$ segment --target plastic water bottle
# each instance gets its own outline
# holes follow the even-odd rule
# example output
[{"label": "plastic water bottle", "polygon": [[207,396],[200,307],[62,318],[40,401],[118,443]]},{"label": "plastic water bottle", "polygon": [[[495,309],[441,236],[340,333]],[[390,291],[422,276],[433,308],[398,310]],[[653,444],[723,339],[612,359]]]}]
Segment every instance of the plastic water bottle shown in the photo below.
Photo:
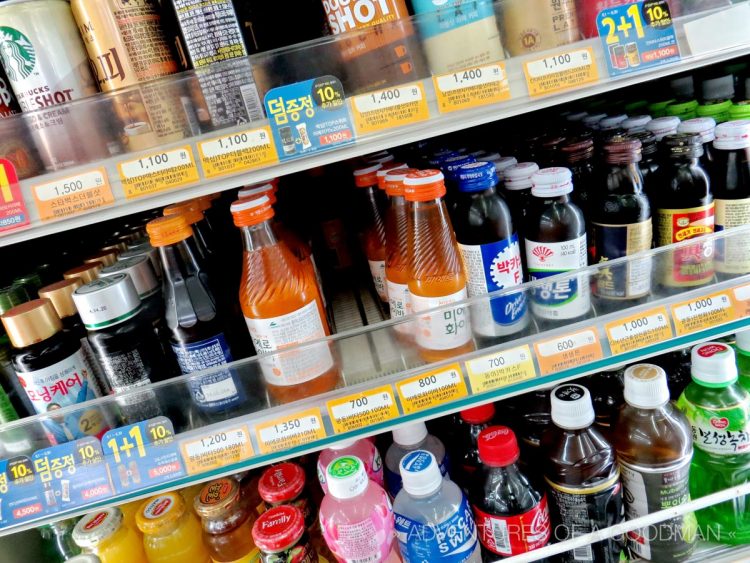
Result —
[{"label": "plastic water bottle", "polygon": [[401,427],[393,430],[393,443],[386,452],[385,461],[385,477],[386,489],[392,498],[396,497],[402,486],[402,480],[400,472],[400,463],[403,457],[408,453],[415,450],[426,450],[433,454],[438,462],[441,473],[444,477],[448,472],[449,464],[444,445],[439,439],[429,433],[424,421],[410,425]]},{"label": "plastic water bottle", "polygon": [[396,518],[396,535],[401,553],[405,563],[418,563],[440,561],[455,563],[481,563],[481,549],[478,541],[476,526],[470,506],[459,487],[449,479],[443,479],[434,454],[424,450],[416,450],[405,455],[399,465],[404,486],[394,501],[394,510]]}]

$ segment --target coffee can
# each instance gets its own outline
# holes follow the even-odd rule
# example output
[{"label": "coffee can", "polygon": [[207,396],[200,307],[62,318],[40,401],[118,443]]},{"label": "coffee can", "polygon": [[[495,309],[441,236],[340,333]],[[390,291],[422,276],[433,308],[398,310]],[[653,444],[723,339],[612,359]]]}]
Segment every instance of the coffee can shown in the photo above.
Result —
[{"label": "coffee can", "polygon": [[149,82],[175,73],[180,70],[164,34],[157,0],[71,0],[71,9],[89,56],[90,64],[99,88],[103,92],[115,92],[113,99],[115,113],[119,121],[119,133],[124,149],[134,151],[177,141],[185,137],[188,131],[188,121],[181,103],[181,84],[168,80]]},{"label": "coffee can", "polygon": [[0,158],[8,160],[12,164],[19,179],[26,179],[39,173],[39,166],[26,124],[20,117],[14,117],[21,114],[21,109],[10,86],[9,80],[0,65]]},{"label": "coffee can", "polygon": [[97,93],[97,88],[89,68],[88,59],[67,0],[8,0],[0,4],[0,59],[30,129],[32,138],[44,166],[48,170],[56,170],[101,159],[117,152],[117,143],[107,135],[107,122],[101,118],[102,108],[95,104],[66,104]]}]

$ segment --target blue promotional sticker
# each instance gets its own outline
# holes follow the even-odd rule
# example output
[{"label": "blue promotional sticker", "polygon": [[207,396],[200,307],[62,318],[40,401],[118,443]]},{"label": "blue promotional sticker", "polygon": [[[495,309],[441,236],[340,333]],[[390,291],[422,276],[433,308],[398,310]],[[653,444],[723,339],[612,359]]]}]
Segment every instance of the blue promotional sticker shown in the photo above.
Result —
[{"label": "blue promotional sticker", "polygon": [[5,460],[0,460],[0,526],[5,527],[41,517],[48,512],[47,505],[45,501],[43,489],[34,471],[32,460],[27,456],[18,456]]},{"label": "blue promotional sticker", "polygon": [[280,160],[288,160],[312,153],[327,150],[354,142],[354,132],[343,86],[338,78],[329,75],[272,89],[266,94],[264,102]]},{"label": "blue promotional sticker", "polygon": [[610,76],[617,76],[681,60],[680,52],[668,0],[647,0],[608,8],[600,12],[597,18],[597,26],[606,56]]},{"label": "blue promotional sticker", "polygon": [[420,16],[417,21],[421,36],[425,39],[445,33],[461,27],[473,24],[486,18],[494,18],[495,14],[493,0],[453,0],[449,2],[442,0],[411,0],[415,15]]},{"label": "blue promotional sticker", "polygon": [[174,430],[171,421],[165,417],[157,417],[152,419],[109,431],[102,438],[103,452],[113,480],[116,492],[120,494],[168,482],[186,475],[178,444],[174,438]]}]

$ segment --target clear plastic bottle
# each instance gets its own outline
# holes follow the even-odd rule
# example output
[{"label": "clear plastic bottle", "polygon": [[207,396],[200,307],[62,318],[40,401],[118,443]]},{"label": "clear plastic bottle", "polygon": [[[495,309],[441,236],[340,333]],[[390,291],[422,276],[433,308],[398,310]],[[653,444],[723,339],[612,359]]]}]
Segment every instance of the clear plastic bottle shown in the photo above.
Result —
[{"label": "clear plastic bottle", "polygon": [[[666,374],[662,368],[652,364],[638,364],[627,368],[624,377],[624,395],[626,404],[620,412],[613,438],[624,489],[625,511],[627,519],[634,519],[689,502],[689,472],[693,449],[690,422],[671,402]],[[641,558],[656,562],[682,561],[690,557],[697,542],[697,522],[693,512],[657,524],[629,532],[628,536],[630,551]]]},{"label": "clear plastic bottle", "polygon": [[396,535],[401,553],[405,563],[416,563],[444,561],[454,563],[482,563],[481,550],[472,511],[461,489],[449,479],[444,479],[433,454],[424,450],[416,450],[406,455],[399,465],[404,486],[394,501],[394,511],[396,518]]},{"label": "clear plastic bottle", "polygon": [[329,492],[322,501],[319,514],[321,526],[326,543],[340,563],[355,560],[362,560],[374,563],[394,563],[400,561],[395,534],[395,524],[393,510],[387,495],[381,487],[368,478],[363,462],[355,456],[344,456],[336,459],[328,466],[326,479],[329,487]]},{"label": "clear plastic bottle", "polygon": [[339,457],[348,455],[356,457],[363,461],[368,477],[382,487],[384,486],[384,478],[383,463],[379,452],[375,445],[368,439],[342,441],[332,445],[321,451],[318,457],[317,466],[318,479],[325,494],[328,492],[327,482],[325,476],[328,465],[335,459]]},{"label": "clear plastic bottle", "polygon": [[[691,354],[692,363],[691,370],[692,380],[679,399],[678,406],[686,415],[692,427],[694,450],[690,471],[690,494],[694,499],[746,483],[750,478],[750,395],[737,383],[738,375],[734,352],[727,344],[716,342],[710,342],[693,347]],[[746,510],[750,502],[750,495],[744,495],[698,511],[696,515],[701,532],[706,540],[733,544],[750,543],[750,513]]]},{"label": "clear plastic bottle", "polygon": [[[405,198],[408,203],[408,247],[410,268],[409,293],[414,313],[418,314],[439,307],[443,307],[468,298],[466,278],[453,230],[446,206],[442,199],[446,192],[443,174],[436,170],[426,170],[408,175],[404,181]],[[418,316],[416,323],[416,342],[425,361],[432,362],[454,357],[474,350],[469,311],[468,307],[462,305]]]},{"label": "clear plastic bottle", "polygon": [[423,421],[400,427],[393,430],[393,442],[385,454],[385,479],[386,489],[393,499],[403,487],[400,472],[400,461],[408,453],[415,450],[425,450],[430,452],[437,458],[442,475],[448,474],[449,468],[449,461],[444,444],[440,439],[428,433],[427,427]]}]

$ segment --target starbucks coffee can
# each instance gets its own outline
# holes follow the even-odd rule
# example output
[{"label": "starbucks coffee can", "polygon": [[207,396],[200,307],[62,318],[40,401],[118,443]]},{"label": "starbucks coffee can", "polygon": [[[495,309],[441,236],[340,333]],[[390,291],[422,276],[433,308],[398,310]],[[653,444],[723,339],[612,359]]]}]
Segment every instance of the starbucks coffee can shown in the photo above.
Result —
[{"label": "starbucks coffee can", "polygon": [[106,122],[98,116],[104,113],[104,108],[94,104],[63,105],[97,93],[97,89],[89,68],[88,59],[71,13],[69,2],[62,0],[8,0],[0,4],[0,60],[31,131],[32,139],[46,170],[56,170],[105,158],[117,151],[117,144],[106,135]]},{"label": "starbucks coffee can", "polygon": [[23,119],[17,116],[21,114],[21,109],[10,86],[9,80],[0,66],[0,159],[8,160],[13,166],[18,179],[25,179],[38,174],[39,168],[36,156],[32,148],[29,132]]}]

